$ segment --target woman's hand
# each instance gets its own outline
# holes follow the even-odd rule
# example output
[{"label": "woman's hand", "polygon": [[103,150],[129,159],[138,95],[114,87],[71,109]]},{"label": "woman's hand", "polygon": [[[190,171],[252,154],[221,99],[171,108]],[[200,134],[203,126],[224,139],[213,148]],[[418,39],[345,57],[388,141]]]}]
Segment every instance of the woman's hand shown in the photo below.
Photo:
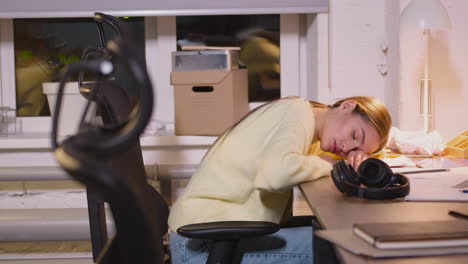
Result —
[{"label": "woman's hand", "polygon": [[349,164],[357,171],[358,168],[361,163],[368,158],[369,158],[369,155],[359,150],[355,150],[357,151],[352,151],[348,153],[347,158]]}]

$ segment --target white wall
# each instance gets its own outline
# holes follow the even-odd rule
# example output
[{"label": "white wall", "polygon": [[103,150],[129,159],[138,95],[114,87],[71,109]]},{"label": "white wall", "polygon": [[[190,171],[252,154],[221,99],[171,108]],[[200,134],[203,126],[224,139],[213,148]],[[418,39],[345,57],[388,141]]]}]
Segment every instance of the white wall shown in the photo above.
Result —
[{"label": "white wall", "polygon": [[380,61],[380,57],[381,53],[379,49],[380,44],[385,38],[384,22],[383,17],[383,1],[367,0],[352,0],[348,1],[338,0],[332,0],[330,18],[331,25],[330,29],[331,65],[331,98],[341,98],[356,95],[365,95],[383,98],[382,77],[378,72],[376,66]]},{"label": "white wall", "polygon": [[[399,43],[395,42],[393,18],[397,16],[398,10],[395,6],[395,1],[383,0],[330,0],[330,53],[331,57],[330,68],[330,83],[328,98],[330,102],[340,98],[358,95],[371,96],[377,97],[386,103],[394,119],[398,120],[398,88],[395,84],[398,84],[398,63],[394,62]],[[380,66],[388,72],[384,75],[379,71]],[[387,52],[382,51],[382,47],[387,47]]]},{"label": "white wall", "polygon": [[[422,31],[401,26],[399,20],[399,14],[411,0],[330,0],[330,86],[327,94],[323,92],[317,97],[329,102],[336,99],[354,95],[376,96],[386,103],[392,115],[394,125],[404,130],[413,131],[423,129],[423,121],[419,114],[419,81],[422,77],[424,64],[424,47]],[[433,128],[447,141],[468,129],[468,92],[468,9],[468,0],[440,0],[447,9],[453,26],[449,31],[431,30],[430,51],[430,76],[432,80],[433,104]],[[380,63],[389,71],[384,77],[377,68]],[[386,53],[382,52],[382,44],[389,48]]]},{"label": "white wall", "polygon": [[[468,129],[468,15],[468,0],[441,0],[442,4],[446,7],[453,27],[448,31],[436,30],[431,31],[430,46],[429,45],[430,63],[429,71],[432,82],[433,127],[447,141],[464,131]],[[406,130],[419,130],[423,128],[422,119],[419,115],[419,81],[423,74],[424,60],[424,45],[422,31],[401,25],[400,30],[400,56],[401,76],[400,85],[401,103],[399,111],[400,121],[400,128]],[[400,0],[400,10],[404,9],[410,0]]]}]

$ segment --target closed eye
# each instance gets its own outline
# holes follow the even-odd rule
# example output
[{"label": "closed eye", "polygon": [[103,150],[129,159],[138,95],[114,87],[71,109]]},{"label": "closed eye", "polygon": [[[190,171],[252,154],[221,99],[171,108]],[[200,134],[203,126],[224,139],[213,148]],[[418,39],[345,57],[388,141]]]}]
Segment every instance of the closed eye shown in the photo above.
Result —
[{"label": "closed eye", "polygon": [[361,144],[364,144],[365,140],[365,133],[363,129],[361,128],[362,135]]}]

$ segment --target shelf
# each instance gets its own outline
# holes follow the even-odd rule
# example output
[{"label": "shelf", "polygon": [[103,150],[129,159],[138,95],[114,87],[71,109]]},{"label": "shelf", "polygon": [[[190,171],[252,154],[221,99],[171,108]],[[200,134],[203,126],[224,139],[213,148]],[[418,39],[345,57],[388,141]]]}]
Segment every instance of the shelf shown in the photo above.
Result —
[{"label": "shelf", "polygon": [[[213,136],[177,136],[170,132],[165,135],[144,135],[139,139],[143,149],[147,148],[168,147],[209,147],[217,138]],[[48,133],[30,133],[28,134],[0,136],[0,151],[6,150],[37,149],[51,149],[51,143]]]}]

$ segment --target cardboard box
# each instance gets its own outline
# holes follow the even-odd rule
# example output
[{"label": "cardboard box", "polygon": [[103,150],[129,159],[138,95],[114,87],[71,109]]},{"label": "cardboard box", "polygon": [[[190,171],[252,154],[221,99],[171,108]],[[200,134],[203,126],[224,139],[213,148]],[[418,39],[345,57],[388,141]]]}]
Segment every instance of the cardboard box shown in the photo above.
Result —
[{"label": "cardboard box", "polygon": [[248,90],[247,69],[237,69],[233,70],[194,71],[186,72],[171,72],[171,83],[174,87],[175,113],[175,135],[219,135],[232,125],[242,118],[249,111],[248,98]]}]

